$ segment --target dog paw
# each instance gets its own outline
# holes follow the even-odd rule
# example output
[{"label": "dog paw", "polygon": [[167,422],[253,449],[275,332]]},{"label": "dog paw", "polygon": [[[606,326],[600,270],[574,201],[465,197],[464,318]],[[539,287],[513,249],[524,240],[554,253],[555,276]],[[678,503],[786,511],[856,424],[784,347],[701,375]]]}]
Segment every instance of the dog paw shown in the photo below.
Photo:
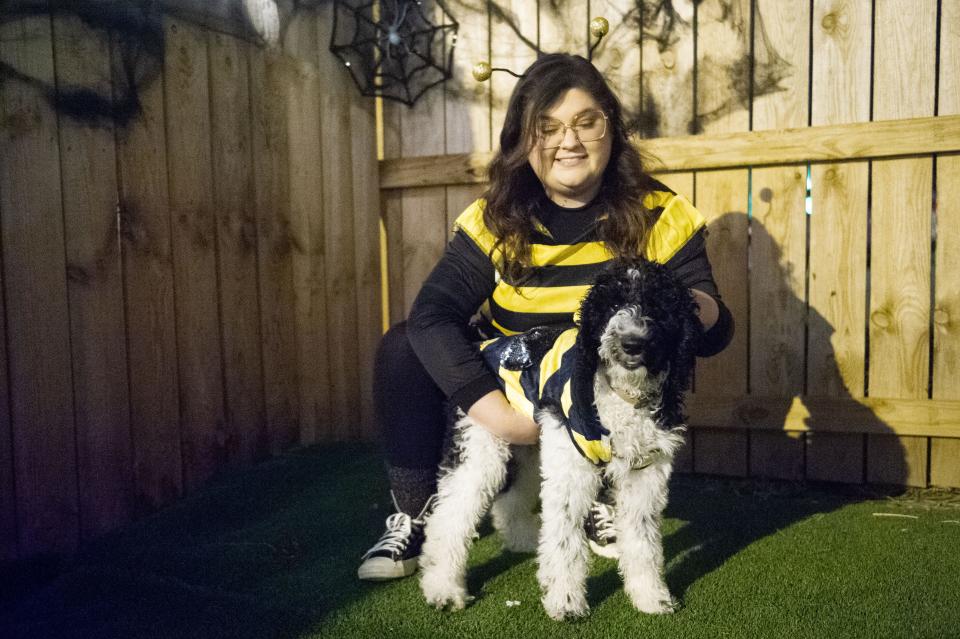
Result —
[{"label": "dog paw", "polygon": [[434,580],[423,579],[421,583],[421,589],[427,603],[439,610],[463,610],[474,598],[468,595],[465,586],[447,581],[442,584]]},{"label": "dog paw", "polygon": [[679,608],[679,602],[668,595],[659,594],[654,596],[644,597],[631,597],[633,605],[638,611],[650,614],[670,614],[676,612]]},{"label": "dog paw", "polygon": [[571,620],[584,617],[588,615],[590,611],[589,606],[583,593],[566,593],[548,592],[542,599],[543,606],[548,616],[557,621]]}]

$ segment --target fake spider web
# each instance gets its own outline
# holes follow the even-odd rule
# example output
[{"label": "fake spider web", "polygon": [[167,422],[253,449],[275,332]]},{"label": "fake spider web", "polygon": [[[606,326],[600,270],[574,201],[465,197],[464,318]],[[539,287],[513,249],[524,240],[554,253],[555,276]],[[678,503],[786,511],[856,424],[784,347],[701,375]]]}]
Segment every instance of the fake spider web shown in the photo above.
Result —
[{"label": "fake spider web", "polygon": [[410,106],[426,91],[452,76],[452,60],[458,25],[442,3],[436,0],[436,13],[443,24],[435,24],[425,15],[423,3],[416,0],[381,0],[366,2],[335,0],[334,21],[330,49],[348,68],[362,95],[377,96],[402,102]]}]

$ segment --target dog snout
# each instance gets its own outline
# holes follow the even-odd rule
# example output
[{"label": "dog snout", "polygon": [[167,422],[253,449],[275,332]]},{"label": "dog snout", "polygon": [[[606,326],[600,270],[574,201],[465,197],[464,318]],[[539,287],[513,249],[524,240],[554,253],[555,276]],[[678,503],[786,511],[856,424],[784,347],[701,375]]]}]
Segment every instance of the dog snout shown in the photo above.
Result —
[{"label": "dog snout", "polygon": [[621,346],[625,354],[632,356],[640,355],[643,352],[646,342],[645,338],[634,336],[627,336],[622,338],[621,342]]}]

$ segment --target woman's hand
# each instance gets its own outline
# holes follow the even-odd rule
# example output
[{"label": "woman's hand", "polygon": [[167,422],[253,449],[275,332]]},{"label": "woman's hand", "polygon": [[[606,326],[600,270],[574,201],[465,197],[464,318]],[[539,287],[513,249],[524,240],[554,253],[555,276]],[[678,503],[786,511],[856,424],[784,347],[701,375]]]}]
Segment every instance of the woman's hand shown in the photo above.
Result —
[{"label": "woman's hand", "polygon": [[716,301],[708,294],[696,289],[689,289],[693,296],[695,302],[698,306],[698,316],[703,326],[705,331],[713,327],[719,319],[719,307]]},{"label": "woman's hand", "polygon": [[485,395],[473,404],[467,415],[491,433],[505,440],[510,444],[527,445],[537,444],[539,437],[539,426],[531,419],[517,411],[511,406],[501,390],[495,390]]}]

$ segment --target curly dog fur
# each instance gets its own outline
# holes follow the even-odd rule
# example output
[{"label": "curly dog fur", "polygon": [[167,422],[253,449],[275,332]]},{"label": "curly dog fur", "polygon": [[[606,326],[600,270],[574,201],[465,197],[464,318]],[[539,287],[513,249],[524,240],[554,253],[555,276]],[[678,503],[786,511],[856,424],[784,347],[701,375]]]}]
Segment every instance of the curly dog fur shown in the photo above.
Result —
[{"label": "curly dog fur", "polygon": [[[676,605],[664,581],[660,523],[675,451],[682,445],[684,392],[690,387],[695,351],[703,330],[691,295],[664,266],[645,261],[615,260],[599,275],[581,305],[571,389],[574,400],[594,405],[600,423],[609,433],[610,461],[594,465],[572,444],[567,419],[558,401],[549,398],[537,403],[534,416],[541,429],[539,456],[535,447],[512,447],[462,415],[455,425],[454,444],[458,463],[445,468],[439,482],[438,501],[426,527],[426,539],[421,560],[421,588],[428,603],[438,607],[463,608],[469,601],[465,580],[467,555],[478,524],[488,508],[508,550],[537,552],[542,601],[547,614],[556,620],[585,616],[589,611],[585,593],[589,554],[583,522],[605,479],[615,502],[615,528],[620,551],[619,566],[629,598],[638,610],[649,613],[671,613]],[[501,494],[511,457],[519,463],[510,488]],[[542,526],[534,513],[539,487]]]}]

